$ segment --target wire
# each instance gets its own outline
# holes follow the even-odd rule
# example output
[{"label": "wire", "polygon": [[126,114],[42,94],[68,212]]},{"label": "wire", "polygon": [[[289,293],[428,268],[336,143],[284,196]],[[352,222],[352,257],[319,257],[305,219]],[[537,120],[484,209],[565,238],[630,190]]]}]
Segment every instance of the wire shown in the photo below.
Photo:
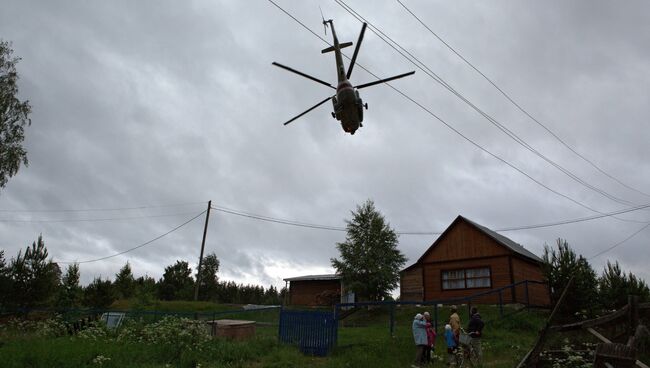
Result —
[{"label": "wire", "polygon": [[[347,228],[327,225],[309,223],[257,214],[229,208],[211,206],[211,209],[225,213],[262,221],[294,226],[335,231],[347,231]],[[496,232],[503,232],[523,230],[550,227],[588,221],[602,218],[614,215],[636,211],[643,209],[650,208],[650,203],[643,205],[600,215],[557,221],[548,223],[499,228],[495,229]],[[399,235],[440,235],[443,231],[394,231]]]},{"label": "wire", "polygon": [[169,217],[192,214],[195,212],[183,212],[179,213],[156,215],[139,216],[125,217],[101,218],[87,219],[41,219],[37,220],[27,219],[23,220],[19,219],[0,219],[0,223],[49,223],[72,222],[89,222],[112,221],[142,219],[148,218]]},{"label": "wire", "polygon": [[[605,191],[592,185],[538,151],[524,140],[506,127],[490,115],[483,111],[455,89],[441,77],[433,71],[424,63],[370,22],[341,0],[335,0],[337,4],[358,20],[358,21],[367,23],[371,30],[375,34],[403,57],[469,106],[509,137],[522,146],[580,184],[616,202],[627,205],[634,205],[634,203],[625,200],[612,195]],[[638,222],[634,220],[619,219],[625,221]]]},{"label": "wire", "polygon": [[593,259],[616,248],[635,236],[650,226],[650,223],[647,223],[647,224],[632,234],[621,241],[598,253],[587,259],[589,260]]},{"label": "wire", "polygon": [[568,149],[603,174],[625,187],[640,194],[650,197],[650,195],[623,182],[605,171],[593,162],[578,152],[568,144],[549,128],[533,116],[492,80],[488,77],[474,65],[450,45],[428,26],[412,11],[400,0],[395,0],[434,36],[469,66],[485,79],[488,82],[519,110],[544,129],[558,141]]},{"label": "wire", "polygon": [[0,209],[0,212],[18,213],[41,212],[39,213],[54,212],[95,212],[112,211],[133,210],[137,210],[155,208],[177,207],[184,206],[194,205],[199,204],[204,204],[205,201],[201,202],[190,202],[174,204],[157,205],[145,206],[127,207],[117,208],[101,208],[79,209],[38,209],[34,210],[12,209]]},{"label": "wire", "polygon": [[276,218],[260,215],[219,207],[212,206],[211,208],[217,211],[234,215],[268,222],[277,223],[294,226],[301,227],[334,231],[339,231],[344,232],[348,230],[343,227],[339,227],[307,223],[284,219]]},{"label": "wire", "polygon": [[[549,191],[570,201],[593,212],[608,216],[603,212],[597,210],[549,187],[531,176],[511,163],[478,144],[468,137],[463,134],[429,109],[389,83],[384,83],[395,91],[419,107],[446,126],[451,130],[476,147],[494,158],[500,161]],[[331,46],[331,44],[292,15],[272,0],[267,0],[299,24],[308,31],[325,43]],[[359,63],[355,64],[376,78],[380,79],[378,76]],[[627,221],[613,216],[612,217],[622,221]],[[349,57],[343,53],[342,55],[349,59]]]},{"label": "wire", "polygon": [[59,261],[54,263],[69,264],[76,263],[78,264],[95,262],[115,257],[135,250],[141,248],[154,242],[166,236],[175,231],[188,224],[199,217],[208,210],[204,210],[195,216],[167,232],[148,241],[139,245],[117,253],[107,256],[99,258],[89,260],[79,261]]}]

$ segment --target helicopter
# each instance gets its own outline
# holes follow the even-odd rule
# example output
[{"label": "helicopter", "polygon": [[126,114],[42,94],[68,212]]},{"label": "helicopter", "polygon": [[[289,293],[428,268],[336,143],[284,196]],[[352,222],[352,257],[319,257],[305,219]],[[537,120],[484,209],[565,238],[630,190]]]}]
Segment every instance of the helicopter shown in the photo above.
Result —
[{"label": "helicopter", "polygon": [[338,84],[336,87],[329,83],[302,72],[276,62],[271,64],[336,90],[336,94],[326,98],[315,105],[284,123],[285,126],[320,106],[329,100],[332,101],[334,111],[331,114],[334,119],[341,121],[341,126],[345,132],[354,135],[358,128],[362,126],[364,108],[368,110],[368,104],[363,102],[359,94],[358,90],[364,88],[384,83],[411,75],[415,73],[414,71],[367,83],[354,86],[350,83],[349,79],[352,73],[364,34],[368,23],[363,23],[347,72],[343,63],[341,49],[351,46],[353,42],[348,42],[340,43],[335,32],[333,19],[323,20],[324,29],[326,34],[328,25],[331,29],[334,45],[322,50],[322,54],[334,52],[337,70]]}]

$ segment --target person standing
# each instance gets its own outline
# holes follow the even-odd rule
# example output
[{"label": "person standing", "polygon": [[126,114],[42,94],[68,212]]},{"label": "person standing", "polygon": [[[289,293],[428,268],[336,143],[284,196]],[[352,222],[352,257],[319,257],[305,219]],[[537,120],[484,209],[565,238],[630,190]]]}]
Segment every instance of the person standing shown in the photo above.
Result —
[{"label": "person standing", "polygon": [[451,326],[456,342],[457,346],[459,342],[461,323],[461,322],[460,318],[457,312],[457,306],[452,304],[451,309],[451,313],[452,313],[449,319],[449,325]]},{"label": "person standing", "polygon": [[483,335],[482,332],[484,327],[484,323],[482,320],[477,308],[472,306],[471,311],[471,315],[467,330],[468,334],[472,337],[470,344],[477,360],[477,364],[481,365],[482,355],[481,339]]},{"label": "person standing", "polygon": [[412,331],[416,347],[416,355],[415,364],[410,367],[419,368],[423,362],[425,349],[426,349],[427,345],[426,322],[422,314],[418,313],[414,318],[412,325]]},{"label": "person standing", "polygon": [[447,348],[447,366],[456,366],[456,361],[457,347],[458,345],[454,336],[452,328],[450,324],[445,324],[445,331],[444,335]]},{"label": "person standing", "polygon": [[435,347],[436,334],[435,329],[432,323],[430,313],[425,311],[424,316],[426,324],[426,328],[425,328],[427,336],[427,346],[424,353],[424,363],[428,363],[432,362],[432,353]]}]

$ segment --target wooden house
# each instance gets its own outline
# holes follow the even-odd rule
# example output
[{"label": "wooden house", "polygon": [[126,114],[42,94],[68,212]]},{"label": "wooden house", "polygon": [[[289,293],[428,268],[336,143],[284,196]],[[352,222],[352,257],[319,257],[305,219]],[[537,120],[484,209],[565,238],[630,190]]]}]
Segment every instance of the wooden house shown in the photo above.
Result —
[{"label": "wooden house", "polygon": [[434,242],[415,263],[400,272],[400,299],[406,301],[440,301],[469,296],[504,287],[526,280],[536,282],[507,289],[500,293],[490,293],[473,301],[473,303],[498,303],[500,298],[505,303],[528,303],[535,305],[550,305],[550,299],[547,286],[539,283],[543,281],[541,266],[542,259],[507,237],[458,215],[452,223]]},{"label": "wooden house", "polygon": [[313,306],[330,306],[338,303],[355,302],[355,297],[354,293],[345,291],[341,276],[336,274],[327,274],[323,275],[311,275],[288,278],[283,279],[288,284],[287,288],[289,291],[288,295],[284,303],[288,305]]}]

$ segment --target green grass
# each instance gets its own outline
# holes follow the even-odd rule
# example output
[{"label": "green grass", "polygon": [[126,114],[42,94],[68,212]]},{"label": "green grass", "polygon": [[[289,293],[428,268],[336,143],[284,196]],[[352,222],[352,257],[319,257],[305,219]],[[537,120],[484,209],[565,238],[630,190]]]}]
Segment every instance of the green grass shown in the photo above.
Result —
[{"label": "green grass", "polygon": [[[163,367],[196,367],[198,362],[201,367],[321,367],[325,368],[344,367],[408,367],[414,358],[415,350],[411,329],[412,318],[415,314],[432,308],[402,307],[395,309],[395,322],[394,337],[389,334],[389,310],[385,308],[360,310],[343,321],[339,331],[338,345],[330,356],[323,358],[303,356],[296,347],[284,345],[277,342],[277,324],[278,311],[263,311],[251,313],[241,313],[235,317],[270,322],[258,327],[256,338],[243,342],[217,340],[209,341],[200,352],[184,351],[174,348],[135,342],[127,343],[104,339],[88,340],[75,337],[43,338],[29,334],[21,337],[0,335],[0,361],[3,367]],[[546,316],[547,312],[521,311],[498,320],[499,310],[491,306],[480,306],[480,311],[486,324],[484,331],[484,367],[512,367],[525,353],[532,344]],[[192,302],[162,302],[151,309],[177,311],[209,311],[228,310],[237,306],[221,306],[210,303],[196,305]],[[442,335],[443,321],[448,317],[449,311],[439,309],[439,324],[436,352],[444,356],[446,349]],[[467,326],[467,309],[460,309],[462,324]],[[100,355],[109,359],[100,364],[93,361]],[[129,304],[113,306],[117,309],[125,309]],[[515,309],[505,308],[506,313],[512,313]]]}]

